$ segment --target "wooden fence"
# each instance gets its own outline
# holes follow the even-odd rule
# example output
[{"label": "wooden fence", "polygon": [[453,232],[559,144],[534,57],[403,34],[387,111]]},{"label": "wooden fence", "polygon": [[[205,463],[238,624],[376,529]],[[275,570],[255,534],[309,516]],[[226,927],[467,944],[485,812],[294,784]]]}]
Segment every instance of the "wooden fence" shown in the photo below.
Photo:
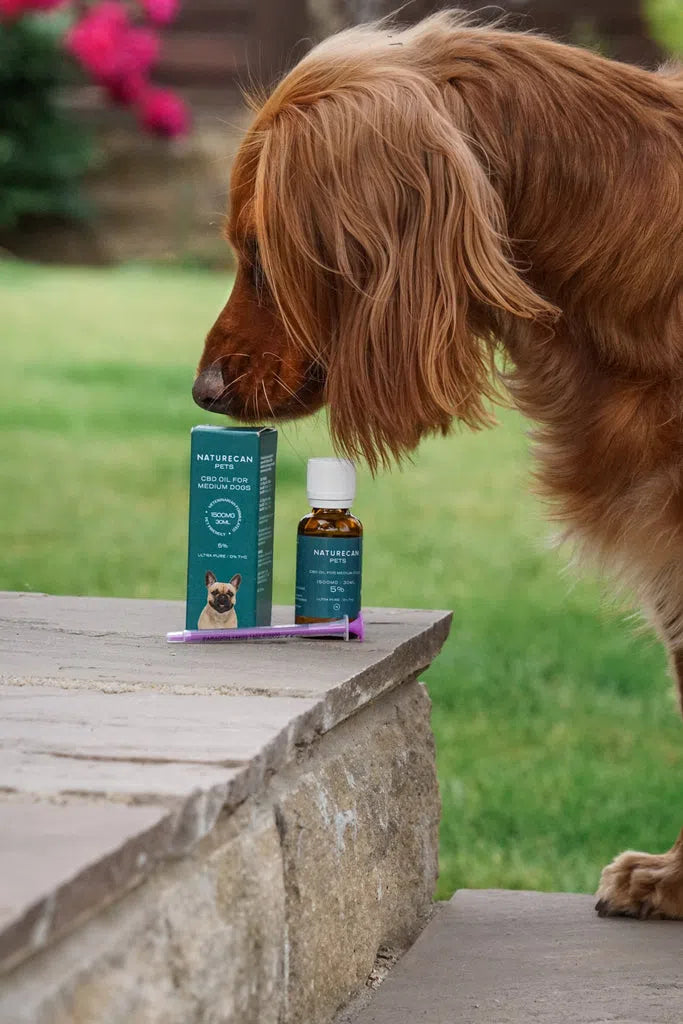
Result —
[{"label": "wooden fence", "polygon": [[[317,37],[351,22],[383,15],[401,4],[388,0],[185,0],[179,19],[166,33],[158,78],[191,94],[201,103],[224,102],[227,92],[251,82],[268,82],[295,62]],[[514,27],[535,28],[565,40],[600,45],[610,56],[651,66],[662,57],[654,43],[649,39],[641,16],[639,0],[501,0],[488,8],[477,0],[457,0],[457,6],[494,14],[506,11]],[[412,0],[402,9],[401,20],[412,21],[446,5],[443,0]]]},{"label": "wooden fence", "polygon": [[310,46],[310,20],[306,0],[185,0],[178,20],[165,31],[161,62],[156,77],[165,83],[210,100],[212,95],[218,101],[226,91],[256,83],[267,83],[292,64]]}]

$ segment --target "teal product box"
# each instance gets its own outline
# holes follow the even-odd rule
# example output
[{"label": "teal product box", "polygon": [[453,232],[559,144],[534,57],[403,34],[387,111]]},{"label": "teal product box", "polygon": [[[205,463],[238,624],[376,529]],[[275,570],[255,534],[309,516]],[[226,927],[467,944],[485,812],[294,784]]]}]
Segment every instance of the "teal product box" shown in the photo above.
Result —
[{"label": "teal product box", "polygon": [[270,624],[272,607],[272,575],[277,431],[271,427],[225,428],[217,426],[195,426],[191,432],[191,449],[186,629],[226,629]]}]

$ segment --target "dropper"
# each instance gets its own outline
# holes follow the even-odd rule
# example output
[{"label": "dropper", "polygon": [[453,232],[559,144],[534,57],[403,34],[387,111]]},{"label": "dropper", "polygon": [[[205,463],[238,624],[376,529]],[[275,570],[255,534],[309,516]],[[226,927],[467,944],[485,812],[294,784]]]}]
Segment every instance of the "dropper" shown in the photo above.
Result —
[{"label": "dropper", "polygon": [[348,616],[332,621],[286,625],[262,626],[215,630],[186,630],[167,633],[167,641],[173,643],[190,643],[217,642],[239,640],[264,639],[295,636],[314,637],[330,637],[339,636],[347,641],[352,637],[362,641],[364,637],[364,624],[361,612],[352,622]]}]

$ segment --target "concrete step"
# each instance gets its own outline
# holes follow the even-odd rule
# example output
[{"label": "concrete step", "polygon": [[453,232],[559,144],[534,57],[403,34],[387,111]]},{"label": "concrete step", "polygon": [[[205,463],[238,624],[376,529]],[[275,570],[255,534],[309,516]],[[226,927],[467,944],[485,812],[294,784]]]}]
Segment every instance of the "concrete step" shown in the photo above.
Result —
[{"label": "concrete step", "polygon": [[594,914],[592,896],[489,890],[462,890],[440,908],[420,938],[390,974],[366,1008],[353,1018],[353,1024],[600,1024],[681,1024],[683,1020],[683,922],[600,919]]}]

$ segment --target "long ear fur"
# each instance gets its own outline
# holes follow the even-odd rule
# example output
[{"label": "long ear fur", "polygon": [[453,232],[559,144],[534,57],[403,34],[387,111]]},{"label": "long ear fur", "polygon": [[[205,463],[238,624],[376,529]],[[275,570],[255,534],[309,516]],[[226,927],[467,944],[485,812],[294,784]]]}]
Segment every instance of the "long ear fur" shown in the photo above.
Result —
[{"label": "long ear fur", "polygon": [[490,421],[484,400],[492,395],[490,345],[482,339],[498,311],[529,319],[552,319],[557,312],[528,286],[510,263],[502,205],[464,133],[457,128],[441,88],[412,66],[374,67],[344,78],[341,57],[337,75],[329,54],[324,65],[330,82],[319,82],[314,67],[301,66],[300,80],[285,79],[289,96],[275,94],[262,115],[254,200],[256,230],[266,277],[290,337],[326,367],[331,429],[338,448],[352,457],[364,456],[372,467],[411,450],[426,432],[447,431],[453,416],[476,428]]}]

